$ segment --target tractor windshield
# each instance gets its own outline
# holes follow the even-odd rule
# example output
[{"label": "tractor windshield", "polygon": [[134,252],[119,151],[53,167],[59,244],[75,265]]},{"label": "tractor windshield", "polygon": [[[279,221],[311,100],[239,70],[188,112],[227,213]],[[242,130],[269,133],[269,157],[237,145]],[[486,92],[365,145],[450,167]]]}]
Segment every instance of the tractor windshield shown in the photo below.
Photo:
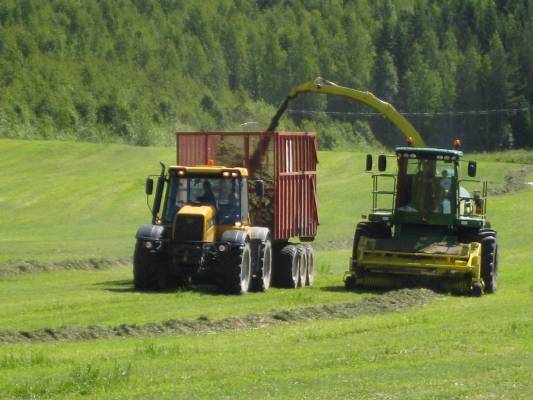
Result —
[{"label": "tractor windshield", "polygon": [[192,176],[180,177],[171,173],[167,195],[166,208],[164,214],[164,219],[166,223],[171,223],[179,209],[185,205],[208,205],[212,206],[217,210],[216,215],[216,220],[217,224],[226,225],[232,225],[246,217],[241,211],[247,205],[243,203],[242,198],[245,203],[247,198],[244,192],[246,185],[246,180],[242,178],[231,178],[207,176]]},{"label": "tractor windshield", "polygon": [[405,158],[403,157],[399,159],[399,165],[397,199],[397,210],[405,212],[419,212],[428,213],[451,214],[455,213],[456,203],[455,192],[456,178],[454,162],[450,160],[441,160],[418,158]]}]

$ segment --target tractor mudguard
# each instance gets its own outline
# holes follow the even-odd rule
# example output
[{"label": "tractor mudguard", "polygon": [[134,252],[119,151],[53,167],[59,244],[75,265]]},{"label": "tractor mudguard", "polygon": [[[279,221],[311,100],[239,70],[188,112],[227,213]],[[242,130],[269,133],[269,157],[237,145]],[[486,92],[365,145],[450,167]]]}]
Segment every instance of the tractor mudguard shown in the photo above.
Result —
[{"label": "tractor mudguard", "polygon": [[270,235],[270,232],[268,228],[260,227],[252,227],[251,230],[251,235],[250,235],[252,240],[259,240],[263,243],[265,242]]},{"label": "tractor mudguard", "polygon": [[147,240],[162,240],[164,233],[164,227],[160,225],[144,224],[139,227],[139,228],[136,234],[136,239]]},{"label": "tractor mudguard", "polygon": [[227,230],[229,231],[225,231],[222,235],[221,242],[227,242],[244,245],[248,237],[246,232],[245,231],[237,230]]}]

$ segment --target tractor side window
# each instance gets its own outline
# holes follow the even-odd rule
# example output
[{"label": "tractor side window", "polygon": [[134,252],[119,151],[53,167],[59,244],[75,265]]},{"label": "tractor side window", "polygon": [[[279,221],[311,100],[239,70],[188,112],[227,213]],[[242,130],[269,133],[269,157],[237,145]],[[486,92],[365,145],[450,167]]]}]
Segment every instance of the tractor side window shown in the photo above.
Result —
[{"label": "tractor side window", "polygon": [[220,192],[217,215],[217,222],[222,225],[231,225],[241,220],[241,214],[240,210],[241,204],[241,200],[240,191],[241,183],[239,179],[222,179],[220,186]]},{"label": "tractor side window", "polygon": [[186,204],[187,200],[187,196],[188,180],[179,178],[175,175],[171,175],[169,184],[168,189],[168,195],[164,217],[165,222],[169,223],[173,221],[174,217],[178,211],[182,206]]}]

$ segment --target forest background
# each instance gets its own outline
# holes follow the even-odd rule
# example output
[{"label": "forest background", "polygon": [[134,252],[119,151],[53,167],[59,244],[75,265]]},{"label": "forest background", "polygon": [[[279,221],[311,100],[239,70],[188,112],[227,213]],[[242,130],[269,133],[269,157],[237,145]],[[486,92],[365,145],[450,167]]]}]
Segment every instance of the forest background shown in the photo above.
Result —
[{"label": "forest background", "polygon": [[[533,147],[533,6],[529,0],[305,0],[203,0],[2,0],[0,7],[0,137],[117,142],[139,145],[174,144],[173,132],[193,130],[263,130],[291,87],[321,76],[345,86],[370,91],[397,107],[422,133],[429,144],[448,147],[453,138],[460,137],[466,150],[477,151]],[[375,143],[397,144],[400,138],[391,125],[371,110],[343,99],[305,94],[290,105],[289,118],[283,119],[282,129],[317,130],[321,149],[353,148]]]}]

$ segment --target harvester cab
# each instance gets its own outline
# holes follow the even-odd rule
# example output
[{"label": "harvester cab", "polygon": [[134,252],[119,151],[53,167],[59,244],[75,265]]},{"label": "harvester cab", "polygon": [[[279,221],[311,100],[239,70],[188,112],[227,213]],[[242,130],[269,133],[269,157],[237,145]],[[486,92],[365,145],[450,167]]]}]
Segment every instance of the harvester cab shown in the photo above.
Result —
[{"label": "harvester cab", "polygon": [[[491,293],[496,289],[497,269],[497,253],[496,232],[490,228],[486,219],[487,199],[487,182],[475,179],[476,165],[474,160],[467,163],[468,178],[461,178],[463,152],[456,149],[451,150],[432,148],[398,147],[395,152],[396,170],[394,174],[386,172],[387,156],[379,155],[378,172],[373,174],[372,207],[367,220],[359,223],[355,231],[350,268],[345,277],[346,288],[358,286],[385,288],[401,286],[426,285],[454,292],[476,294]],[[372,168],[372,155],[367,155],[366,167],[369,172]]]}]

